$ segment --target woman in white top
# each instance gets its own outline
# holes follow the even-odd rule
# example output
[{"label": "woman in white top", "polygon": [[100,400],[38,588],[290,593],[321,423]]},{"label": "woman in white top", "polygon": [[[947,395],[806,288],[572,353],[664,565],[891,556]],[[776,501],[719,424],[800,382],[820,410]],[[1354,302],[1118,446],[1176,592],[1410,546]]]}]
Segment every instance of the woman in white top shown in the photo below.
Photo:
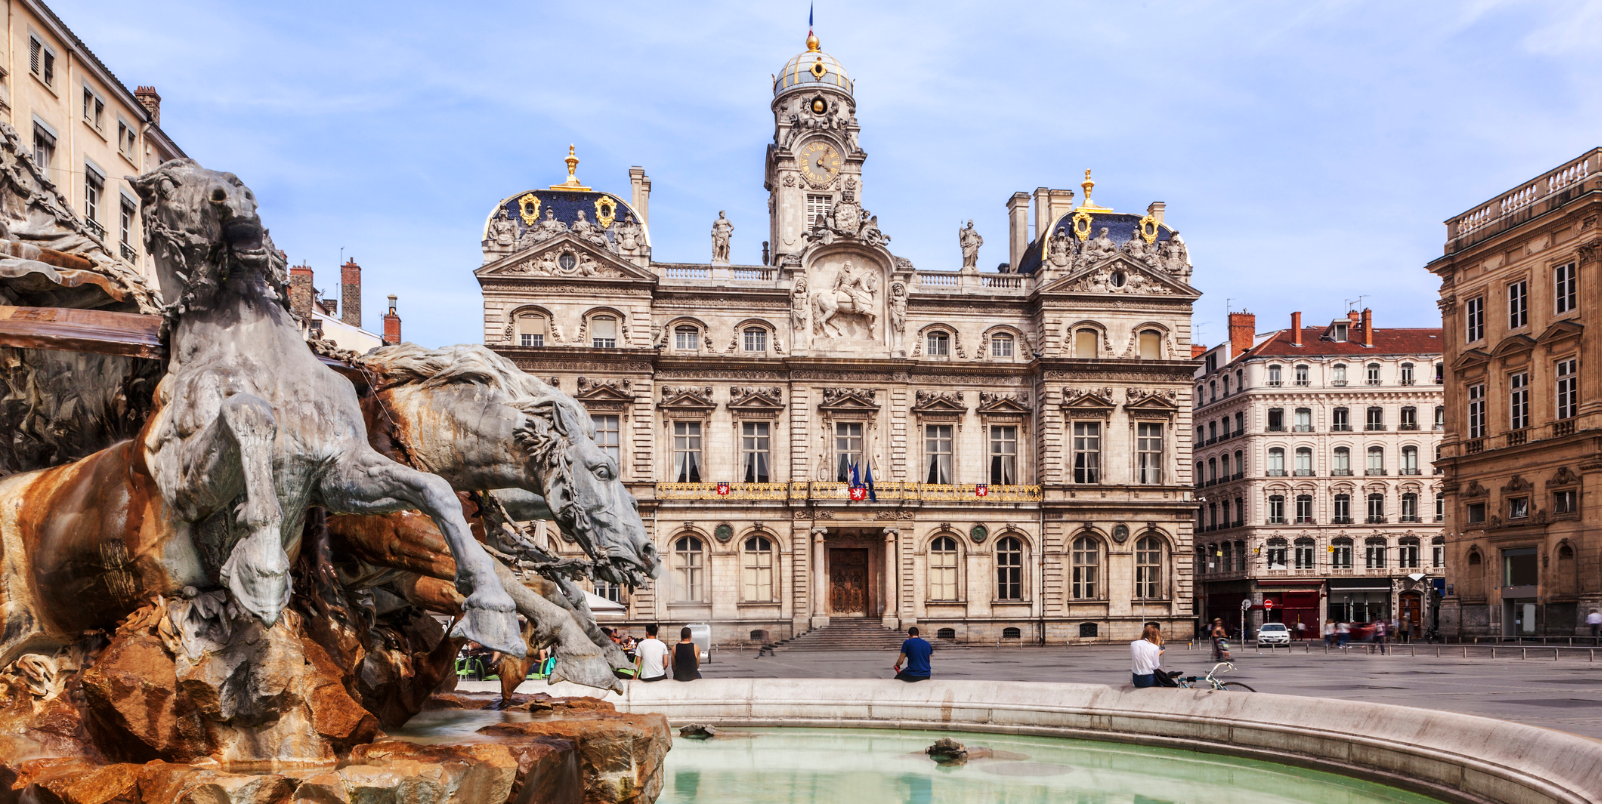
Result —
[{"label": "woman in white top", "polygon": [[1132,659],[1132,683],[1137,688],[1148,688],[1156,685],[1155,674],[1159,671],[1162,652],[1159,626],[1149,623],[1144,628],[1141,638],[1130,643]]}]

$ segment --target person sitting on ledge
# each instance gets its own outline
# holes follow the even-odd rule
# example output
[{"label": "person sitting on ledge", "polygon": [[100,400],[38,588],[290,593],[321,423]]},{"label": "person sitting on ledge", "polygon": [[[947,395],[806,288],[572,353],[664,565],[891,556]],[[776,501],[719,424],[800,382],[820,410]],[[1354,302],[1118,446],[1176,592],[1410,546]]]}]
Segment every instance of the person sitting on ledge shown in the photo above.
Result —
[{"label": "person sitting on ledge", "polygon": [[1145,624],[1141,638],[1130,643],[1132,662],[1132,683],[1137,688],[1155,687],[1160,669],[1162,651],[1159,624],[1150,622]]},{"label": "person sitting on ledge", "polygon": [[[893,667],[898,681],[913,682],[928,680],[931,674],[930,657],[933,649],[930,643],[919,637],[919,629],[911,626],[908,630],[909,638],[901,645],[901,651]],[[905,662],[908,669],[902,670]]]}]

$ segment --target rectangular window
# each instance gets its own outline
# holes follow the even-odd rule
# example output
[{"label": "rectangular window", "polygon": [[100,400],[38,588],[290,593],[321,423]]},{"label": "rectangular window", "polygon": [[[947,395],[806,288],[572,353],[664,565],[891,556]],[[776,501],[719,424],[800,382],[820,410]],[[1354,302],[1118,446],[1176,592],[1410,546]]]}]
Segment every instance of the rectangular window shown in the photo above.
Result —
[{"label": "rectangular window", "polygon": [[1415,381],[1414,370],[1414,363],[1404,363],[1400,368],[1400,384],[1405,385],[1413,385]]},{"label": "rectangular window", "polygon": [[1331,429],[1333,432],[1350,431],[1351,427],[1348,408],[1345,407],[1333,408],[1332,415],[1332,425]]},{"label": "rectangular window", "polygon": [[1348,323],[1336,323],[1333,327],[1333,340],[1336,342],[1346,342],[1348,339]]},{"label": "rectangular window", "polygon": [[1576,291],[1576,263],[1571,263],[1555,268],[1554,274],[1555,284],[1555,314],[1562,314],[1573,310],[1577,308]]},{"label": "rectangular window", "polygon": [[811,229],[821,217],[827,219],[832,203],[832,195],[809,194],[806,201],[807,207],[805,228]]},{"label": "rectangular window", "polygon": [[1485,438],[1486,430],[1486,411],[1485,384],[1475,384],[1468,387],[1468,438]]},{"label": "rectangular window", "polygon": [[34,127],[34,133],[32,157],[35,163],[47,176],[52,165],[54,152],[56,147],[56,139],[55,135],[40,125],[36,123]]},{"label": "rectangular window", "polygon": [[[747,601],[774,601],[773,578],[773,551],[765,548],[756,550],[748,549],[743,551],[743,599]],[[768,543],[766,539],[748,539],[749,548],[753,542]]]},{"label": "rectangular window", "polygon": [[1294,432],[1312,432],[1312,410],[1305,408],[1295,409]]},{"label": "rectangular window", "polygon": [[743,347],[745,352],[766,352],[767,331],[762,328],[747,328],[743,333]]},{"label": "rectangular window", "polygon": [[956,546],[955,542],[949,536],[935,541],[930,552],[929,595],[930,600],[942,600],[949,601],[958,599],[957,576],[958,572]]},{"label": "rectangular window", "polygon": [[535,333],[520,333],[520,346],[527,347],[534,347],[543,346],[543,336]]},{"label": "rectangular window", "polygon": [[1367,409],[1366,426],[1366,431],[1380,431],[1385,430],[1384,417],[1384,412],[1383,408],[1377,407],[1371,407]]},{"label": "rectangular window", "polygon": [[136,207],[133,201],[124,196],[119,196],[119,213],[120,243],[125,249],[125,256],[127,256],[127,250],[131,250],[134,240],[133,228],[136,217]]},{"label": "rectangular window", "polygon": [[1432,566],[1436,568],[1440,568],[1444,566],[1445,554],[1445,545],[1440,542],[1442,538],[1439,537],[1433,541],[1431,550],[1432,554]]},{"label": "rectangular window", "polygon": [[620,417],[615,414],[592,414],[591,418],[595,429],[595,442],[599,448],[609,456],[621,470],[620,433]]},{"label": "rectangular window", "polygon": [[1556,362],[1556,411],[1555,415],[1557,419],[1569,419],[1577,416],[1577,360],[1572,358]]},{"label": "rectangular window", "polygon": [[1529,424],[1529,401],[1528,376],[1527,372],[1520,372],[1509,376],[1510,430],[1517,430],[1525,429]]},{"label": "rectangular window", "polygon": [[742,422],[742,430],[741,459],[743,482],[752,483],[770,483],[770,422]]},{"label": "rectangular window", "polygon": [[1471,524],[1480,524],[1486,521],[1486,503],[1471,503],[1467,505],[1467,522]]},{"label": "rectangular window", "polygon": [[1534,586],[1538,584],[1538,564],[1537,549],[1533,547],[1506,549],[1502,551],[1503,563],[1503,586]]},{"label": "rectangular window", "polygon": [[1150,484],[1155,485],[1163,483],[1163,425],[1159,423],[1137,423],[1137,484]]},{"label": "rectangular window", "polygon": [[1267,428],[1267,432],[1280,432],[1284,431],[1284,411],[1280,408],[1273,408],[1268,411]]},{"label": "rectangular window", "polygon": [[864,444],[862,422],[837,422],[835,426],[835,447],[837,475],[837,482],[850,482],[852,468],[859,465],[862,459]]},{"label": "rectangular window", "polygon": [[1386,559],[1386,545],[1384,541],[1381,542],[1367,542],[1365,548],[1365,565],[1367,569],[1376,569],[1385,568],[1387,564]]},{"label": "rectangular window", "polygon": [[1331,563],[1333,568],[1351,569],[1353,560],[1353,549],[1351,543],[1346,542],[1334,543],[1331,548]]},{"label": "rectangular window", "polygon": [[92,166],[85,164],[85,216],[86,220],[98,223],[101,198],[104,191],[104,176]]},{"label": "rectangular window", "polygon": [[1418,505],[1418,496],[1412,493],[1408,493],[1401,496],[1400,501],[1400,522],[1419,522]]},{"label": "rectangular window", "polygon": [[593,348],[616,348],[617,342],[617,320],[610,316],[595,316],[591,321],[591,334]]},{"label": "rectangular window", "polygon": [[1100,482],[1100,422],[1076,422],[1073,426],[1073,440],[1074,482],[1094,484]]},{"label": "rectangular window", "polygon": [[702,479],[701,469],[702,461],[702,422],[673,422],[673,475],[676,482],[686,482],[699,483]]},{"label": "rectangular window", "polygon": [[992,426],[990,430],[990,453],[991,457],[990,482],[996,485],[1012,485],[1018,483],[1018,428],[1014,426]]},{"label": "rectangular window", "polygon": [[699,337],[700,331],[695,327],[677,327],[675,331],[675,351],[697,351],[699,347]]},{"label": "rectangular window", "polygon": [[1313,520],[1312,497],[1308,495],[1298,495],[1295,499],[1295,524],[1311,524]]},{"label": "rectangular window", "polygon": [[1268,514],[1268,524],[1285,524],[1284,496],[1280,495],[1273,495],[1269,497]]},{"label": "rectangular window", "polygon": [[926,353],[931,356],[947,356],[949,353],[949,338],[947,334],[942,332],[932,332],[927,335]]},{"label": "rectangular window", "polygon": [[1528,322],[1527,280],[1521,280],[1508,285],[1508,300],[1509,328],[1513,330],[1526,326]]},{"label": "rectangular window", "polygon": [[1576,496],[1577,492],[1574,490],[1553,491],[1553,512],[1556,514],[1567,514],[1576,513]]},{"label": "rectangular window", "polygon": [[1312,540],[1304,539],[1294,544],[1294,553],[1295,569],[1313,569],[1315,565],[1315,549]]},{"label": "rectangular window", "polygon": [[29,42],[30,58],[30,70],[48,86],[53,86],[55,63],[56,57],[52,49],[45,45],[36,37],[30,36]]},{"label": "rectangular window", "polygon": [[84,120],[98,131],[103,130],[105,101],[99,97],[86,85],[84,89],[83,106]]},{"label": "rectangular window", "polygon": [[1334,496],[1333,501],[1333,522],[1336,524],[1351,524],[1351,497],[1347,494],[1339,494]]},{"label": "rectangular window", "polygon": [[1011,336],[999,335],[991,338],[991,353],[993,357],[1013,357],[1014,348],[1014,341]]},{"label": "rectangular window", "polygon": [[1366,370],[1366,383],[1370,386],[1379,386],[1381,383],[1381,368],[1379,364],[1372,363],[1367,365]]},{"label": "rectangular window", "polygon": [[1310,384],[1309,373],[1309,367],[1306,365],[1299,365],[1295,367],[1295,383],[1299,386],[1307,386]]},{"label": "rectangular window", "polygon": [[1466,343],[1472,343],[1481,340],[1484,334],[1484,301],[1480,296],[1467,300],[1465,307]]},{"label": "rectangular window", "polygon": [[927,470],[927,483],[936,484],[952,484],[953,436],[953,425],[925,425],[925,446]]},{"label": "rectangular window", "polygon": [[1417,409],[1412,406],[1407,406],[1400,409],[1399,424],[1399,430],[1417,430],[1418,426]]},{"label": "rectangular window", "polygon": [[1529,515],[1529,497],[1517,497],[1509,499],[1509,519],[1526,519]]}]

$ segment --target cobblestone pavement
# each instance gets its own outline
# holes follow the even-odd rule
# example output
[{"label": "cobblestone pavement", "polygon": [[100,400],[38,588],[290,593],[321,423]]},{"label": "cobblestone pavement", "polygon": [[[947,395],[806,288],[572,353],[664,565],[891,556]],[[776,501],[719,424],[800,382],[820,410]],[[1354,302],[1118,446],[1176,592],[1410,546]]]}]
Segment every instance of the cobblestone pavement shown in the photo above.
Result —
[{"label": "cobblestone pavement", "polygon": [[[1598,651],[1561,651],[1558,661],[1549,648],[1530,648],[1524,661],[1518,649],[1500,648],[1500,658],[1489,658],[1489,648],[1469,648],[1470,658],[1462,658],[1460,646],[1415,645],[1416,656],[1408,656],[1409,646],[1390,646],[1390,655],[1324,653],[1317,643],[1305,654],[1301,643],[1290,653],[1284,649],[1260,653],[1238,646],[1233,656],[1238,671],[1227,676],[1265,692],[1383,703],[1460,712],[1514,721],[1599,738],[1603,727],[1604,685]],[[935,677],[953,679],[1098,683],[1114,685],[1129,684],[1129,650],[1125,645],[1034,648],[938,647],[932,661]],[[702,671],[706,678],[891,678],[895,653],[780,651],[777,656],[756,657],[757,649],[719,649]],[[1164,656],[1165,668],[1203,676],[1211,665],[1207,649],[1172,643]]]}]

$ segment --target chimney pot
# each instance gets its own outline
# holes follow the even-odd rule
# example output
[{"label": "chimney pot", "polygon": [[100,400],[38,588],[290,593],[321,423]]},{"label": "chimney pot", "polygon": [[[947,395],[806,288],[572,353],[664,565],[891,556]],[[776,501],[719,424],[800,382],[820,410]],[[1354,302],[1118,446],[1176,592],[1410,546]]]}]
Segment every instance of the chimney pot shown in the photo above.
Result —
[{"label": "chimney pot", "polygon": [[361,267],[351,259],[341,266],[341,305],[344,311],[341,319],[344,323],[360,329],[362,320],[361,303]]},{"label": "chimney pot", "polygon": [[1028,244],[1029,236],[1029,194],[1022,192],[1015,192],[1006,203],[1009,217],[1009,265],[1011,271],[1017,271],[1022,256]]},{"label": "chimney pot", "polygon": [[1370,308],[1365,308],[1362,313],[1362,318],[1363,344],[1367,347],[1374,347],[1372,320],[1372,313]]},{"label": "chimney pot", "polygon": [[304,263],[298,266],[293,266],[289,269],[290,279],[289,287],[291,312],[300,319],[311,319],[315,295],[313,284],[314,280],[314,271]]},{"label": "chimney pot", "polygon": [[399,344],[401,340],[401,319],[396,311],[397,296],[391,293],[388,297],[389,307],[388,311],[383,317],[383,342],[387,345]]},{"label": "chimney pot", "polygon": [[1256,316],[1248,311],[1229,313],[1228,318],[1229,338],[1231,358],[1239,356],[1252,347],[1256,328]]},{"label": "chimney pot", "polygon": [[1300,347],[1303,345],[1302,338],[1301,311],[1291,313],[1291,321],[1292,345]]},{"label": "chimney pot", "polygon": [[134,94],[137,101],[149,112],[153,123],[160,126],[160,109],[161,97],[153,86],[138,86]]}]

